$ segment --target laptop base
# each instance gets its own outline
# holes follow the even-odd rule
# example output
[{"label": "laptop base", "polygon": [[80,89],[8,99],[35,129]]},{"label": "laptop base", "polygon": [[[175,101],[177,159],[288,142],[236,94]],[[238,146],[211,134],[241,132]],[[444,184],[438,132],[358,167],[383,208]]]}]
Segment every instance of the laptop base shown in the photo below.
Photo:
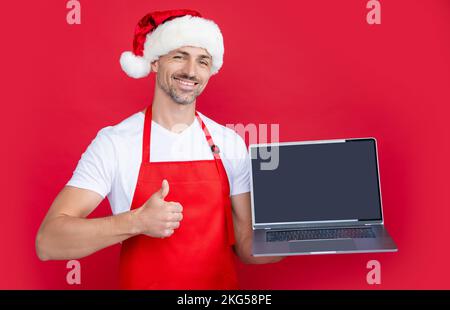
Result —
[{"label": "laptop base", "polygon": [[[397,247],[382,224],[369,226],[375,231],[375,238],[332,239],[308,240],[275,241],[271,242],[267,241],[266,233],[273,230],[258,229],[253,231],[253,256],[278,256],[301,255],[324,254],[364,253],[383,252],[393,252],[397,251]],[[368,226],[361,226],[362,229]]]}]

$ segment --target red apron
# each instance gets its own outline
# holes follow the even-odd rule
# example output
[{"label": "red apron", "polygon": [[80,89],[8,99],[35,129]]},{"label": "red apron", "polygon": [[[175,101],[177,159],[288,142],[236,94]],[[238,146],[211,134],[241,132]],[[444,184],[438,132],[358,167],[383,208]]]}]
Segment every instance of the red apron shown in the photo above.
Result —
[{"label": "red apron", "polygon": [[173,162],[150,162],[150,146],[152,109],[150,105],[146,110],[143,135],[142,161],[131,208],[135,209],[141,207],[153,193],[159,190],[163,179],[168,179],[170,190],[165,200],[179,202],[183,207],[183,218],[178,229],[169,237],[162,239],[141,235],[125,240],[122,245],[120,260],[120,281],[122,289],[238,289],[238,285],[232,246],[235,241],[234,236],[229,185],[227,175],[219,155],[218,147],[214,143],[210,134],[204,123],[195,111],[196,118],[202,126],[203,131],[214,156],[214,160],[179,161]]}]

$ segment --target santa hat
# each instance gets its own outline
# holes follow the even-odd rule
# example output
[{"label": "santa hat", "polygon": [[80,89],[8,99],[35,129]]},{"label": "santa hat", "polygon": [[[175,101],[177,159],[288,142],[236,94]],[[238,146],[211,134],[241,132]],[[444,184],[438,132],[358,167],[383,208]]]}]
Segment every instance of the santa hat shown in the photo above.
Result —
[{"label": "santa hat", "polygon": [[184,46],[192,46],[206,49],[212,57],[212,61],[211,74],[216,74],[222,66],[224,49],[222,34],[217,24],[210,20],[203,18],[197,11],[181,9],[183,10],[158,11],[150,13],[143,17],[136,26],[133,43],[133,51],[129,51],[123,52],[120,58],[120,63],[122,68],[129,77],[136,78],[142,78],[147,76],[151,71],[151,63],[171,51]]}]

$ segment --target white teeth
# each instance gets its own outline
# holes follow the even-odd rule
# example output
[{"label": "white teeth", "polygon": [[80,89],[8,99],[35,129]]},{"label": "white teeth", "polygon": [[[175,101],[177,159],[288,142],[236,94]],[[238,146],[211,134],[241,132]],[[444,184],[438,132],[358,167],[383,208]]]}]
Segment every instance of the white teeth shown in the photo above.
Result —
[{"label": "white teeth", "polygon": [[195,84],[196,83],[191,83],[183,81],[179,79],[176,79],[178,82],[184,85],[189,86],[194,86]]},{"label": "white teeth", "polygon": [[195,84],[186,82],[183,81],[181,81],[179,82],[185,85],[193,86]]}]

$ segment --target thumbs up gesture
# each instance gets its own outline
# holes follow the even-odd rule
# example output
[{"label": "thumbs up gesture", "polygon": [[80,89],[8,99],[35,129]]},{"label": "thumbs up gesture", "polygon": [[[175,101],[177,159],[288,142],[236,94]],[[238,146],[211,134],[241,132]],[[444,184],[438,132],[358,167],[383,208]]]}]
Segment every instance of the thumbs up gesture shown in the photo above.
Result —
[{"label": "thumbs up gesture", "polygon": [[168,181],[164,179],[160,189],[154,193],[152,195],[140,208],[136,209],[133,215],[135,226],[139,234],[144,234],[151,237],[162,238],[171,236],[174,232],[174,230],[178,228],[183,217],[182,212],[183,209],[180,203],[176,202],[167,202],[165,199],[169,192],[169,186]]}]

